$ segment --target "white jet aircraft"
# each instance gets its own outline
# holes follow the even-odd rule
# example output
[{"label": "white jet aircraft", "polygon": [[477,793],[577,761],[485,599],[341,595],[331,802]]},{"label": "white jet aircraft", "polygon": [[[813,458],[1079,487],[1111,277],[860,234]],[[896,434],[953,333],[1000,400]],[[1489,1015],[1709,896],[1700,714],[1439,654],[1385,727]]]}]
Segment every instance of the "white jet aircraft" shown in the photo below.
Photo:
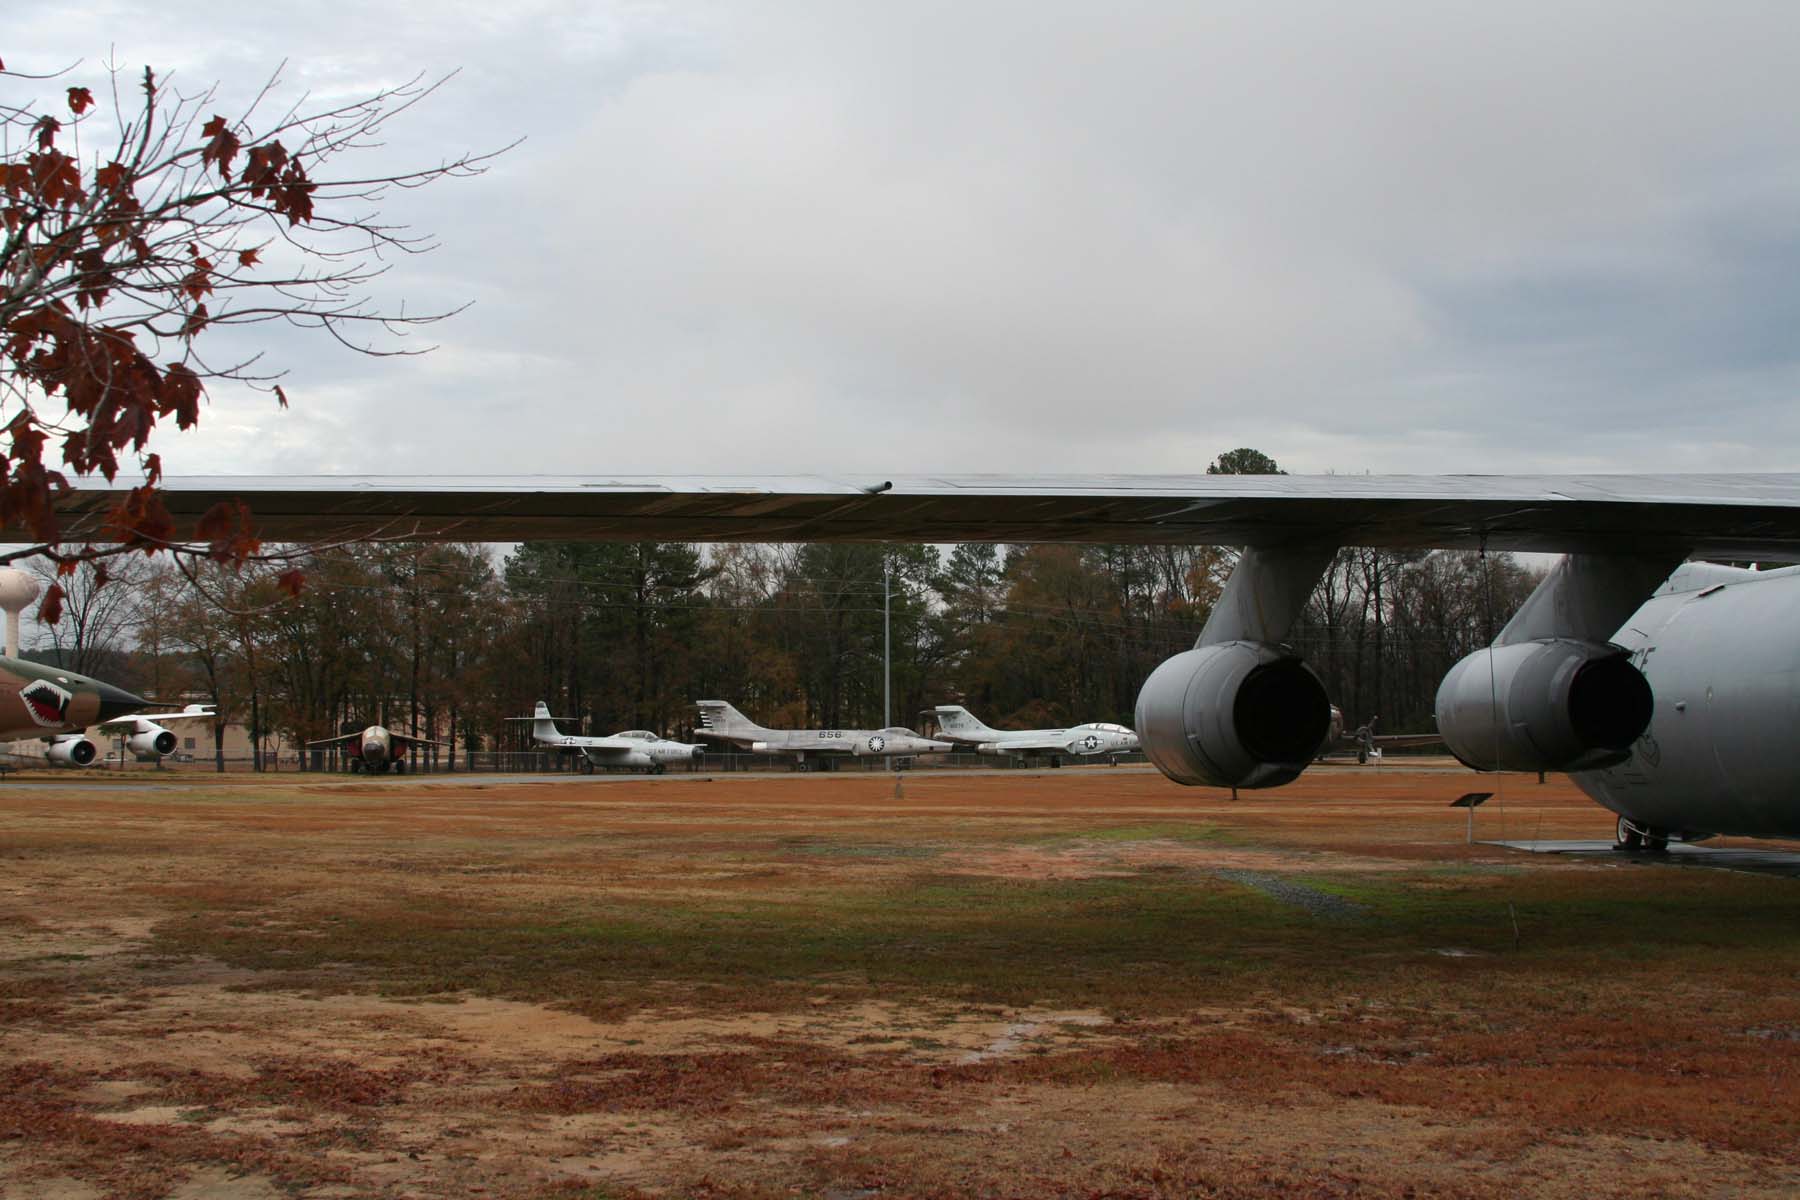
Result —
[{"label": "white jet aircraft", "polygon": [[548,705],[541,700],[536,703],[532,718],[507,718],[512,721],[531,721],[533,739],[538,745],[582,755],[581,772],[591,775],[597,767],[638,769],[648,773],[663,774],[670,762],[689,763],[698,761],[704,754],[705,746],[674,741],[647,730],[628,730],[604,737],[564,735],[558,732],[555,722],[559,719],[551,716]]},{"label": "white jet aircraft", "polygon": [[806,770],[811,765],[830,770],[836,759],[846,756],[890,758],[951,751],[955,748],[950,742],[926,738],[909,729],[897,726],[879,730],[825,729],[795,731],[767,729],[751,721],[729,703],[715,700],[697,701],[702,736],[732,744],[740,750],[770,756],[793,755],[797,769]]},{"label": "white jet aircraft", "polygon": [[982,755],[1046,756],[1052,767],[1060,767],[1062,756],[1080,757],[1128,752],[1139,748],[1138,736],[1128,727],[1112,723],[1094,722],[1061,729],[1001,730],[991,728],[959,705],[939,705],[923,714],[934,718],[941,738],[965,746],[971,746]]}]

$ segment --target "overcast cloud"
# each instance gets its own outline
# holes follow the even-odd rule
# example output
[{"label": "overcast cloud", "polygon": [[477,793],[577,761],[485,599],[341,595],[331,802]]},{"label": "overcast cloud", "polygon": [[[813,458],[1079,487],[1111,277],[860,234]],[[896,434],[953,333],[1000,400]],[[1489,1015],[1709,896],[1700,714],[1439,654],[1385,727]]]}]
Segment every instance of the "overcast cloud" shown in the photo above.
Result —
[{"label": "overcast cloud", "polygon": [[200,431],[160,441],[170,471],[645,472],[1199,471],[1221,449],[1252,444],[1305,471],[1793,469],[1800,437],[1800,101],[1800,6],[1786,3],[942,4],[322,4],[282,7],[164,2],[15,16],[0,55],[17,70],[117,58],[244,93],[284,56],[293,87],[349,96],[420,72],[464,71],[426,110],[390,130],[393,167],[530,138],[487,177],[399,197],[390,210],[442,238],[441,251],[397,267],[393,286],[417,309],[475,301],[424,359],[364,361],[318,339],[276,338],[294,408],[278,414],[265,396],[217,390]]}]

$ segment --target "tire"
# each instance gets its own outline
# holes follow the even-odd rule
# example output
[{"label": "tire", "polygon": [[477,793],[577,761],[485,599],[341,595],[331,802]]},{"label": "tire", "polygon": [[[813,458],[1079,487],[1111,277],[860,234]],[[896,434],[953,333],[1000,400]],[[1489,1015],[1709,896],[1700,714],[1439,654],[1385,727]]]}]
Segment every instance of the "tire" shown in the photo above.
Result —
[{"label": "tire", "polygon": [[591,759],[584,757],[579,764],[580,773],[587,775],[593,775],[596,769],[594,764]]},{"label": "tire", "polygon": [[1668,854],[1669,838],[1668,832],[1658,829],[1650,829],[1645,832],[1644,844],[1647,851],[1654,855],[1664,855]]},{"label": "tire", "polygon": [[1619,816],[1616,821],[1614,850],[1626,853],[1636,853],[1644,847],[1644,834],[1624,816]]}]

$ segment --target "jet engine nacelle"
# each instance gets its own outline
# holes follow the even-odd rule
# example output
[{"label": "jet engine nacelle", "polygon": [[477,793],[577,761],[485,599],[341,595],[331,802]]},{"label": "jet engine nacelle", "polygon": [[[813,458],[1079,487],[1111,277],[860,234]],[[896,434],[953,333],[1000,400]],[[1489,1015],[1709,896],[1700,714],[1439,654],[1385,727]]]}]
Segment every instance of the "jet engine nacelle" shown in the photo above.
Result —
[{"label": "jet engine nacelle", "polygon": [[1166,776],[1182,784],[1248,788],[1276,787],[1296,779],[1313,759],[1329,730],[1331,706],[1321,681],[1299,657],[1283,647],[1254,641],[1230,641],[1199,647],[1162,662],[1145,683],[1137,700],[1135,725],[1143,751]]},{"label": "jet engine nacelle", "polygon": [[85,737],[54,740],[45,748],[45,757],[50,763],[68,766],[85,766],[91,764],[97,756],[98,749],[95,743]]},{"label": "jet engine nacelle", "polygon": [[134,734],[126,739],[125,745],[139,761],[155,760],[166,756],[176,749],[178,742],[176,735],[166,728],[154,727],[153,729]]},{"label": "jet engine nacelle", "polygon": [[1441,682],[1436,701],[1437,729],[1455,757],[1477,770],[1590,770],[1617,764],[1629,757],[1631,745],[1645,732],[1654,711],[1650,685],[1622,648],[1604,643],[1558,638],[1515,643],[1477,651],[1457,663]]}]

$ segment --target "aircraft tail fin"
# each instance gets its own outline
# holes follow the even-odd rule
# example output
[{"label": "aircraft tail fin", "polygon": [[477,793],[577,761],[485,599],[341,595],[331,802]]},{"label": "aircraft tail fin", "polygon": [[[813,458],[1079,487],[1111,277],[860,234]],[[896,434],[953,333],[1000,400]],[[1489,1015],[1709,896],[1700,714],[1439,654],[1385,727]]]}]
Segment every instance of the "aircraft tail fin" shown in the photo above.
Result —
[{"label": "aircraft tail fin", "polygon": [[984,738],[997,732],[975,717],[964,707],[953,705],[939,705],[932,710],[942,734],[964,738]]},{"label": "aircraft tail fin", "polygon": [[743,736],[768,731],[750,720],[729,703],[715,700],[696,701],[701,730],[724,737]]},{"label": "aircraft tail fin", "polygon": [[543,741],[555,741],[561,736],[551,715],[549,707],[546,702],[541,700],[535,703],[532,730],[534,740]]}]

